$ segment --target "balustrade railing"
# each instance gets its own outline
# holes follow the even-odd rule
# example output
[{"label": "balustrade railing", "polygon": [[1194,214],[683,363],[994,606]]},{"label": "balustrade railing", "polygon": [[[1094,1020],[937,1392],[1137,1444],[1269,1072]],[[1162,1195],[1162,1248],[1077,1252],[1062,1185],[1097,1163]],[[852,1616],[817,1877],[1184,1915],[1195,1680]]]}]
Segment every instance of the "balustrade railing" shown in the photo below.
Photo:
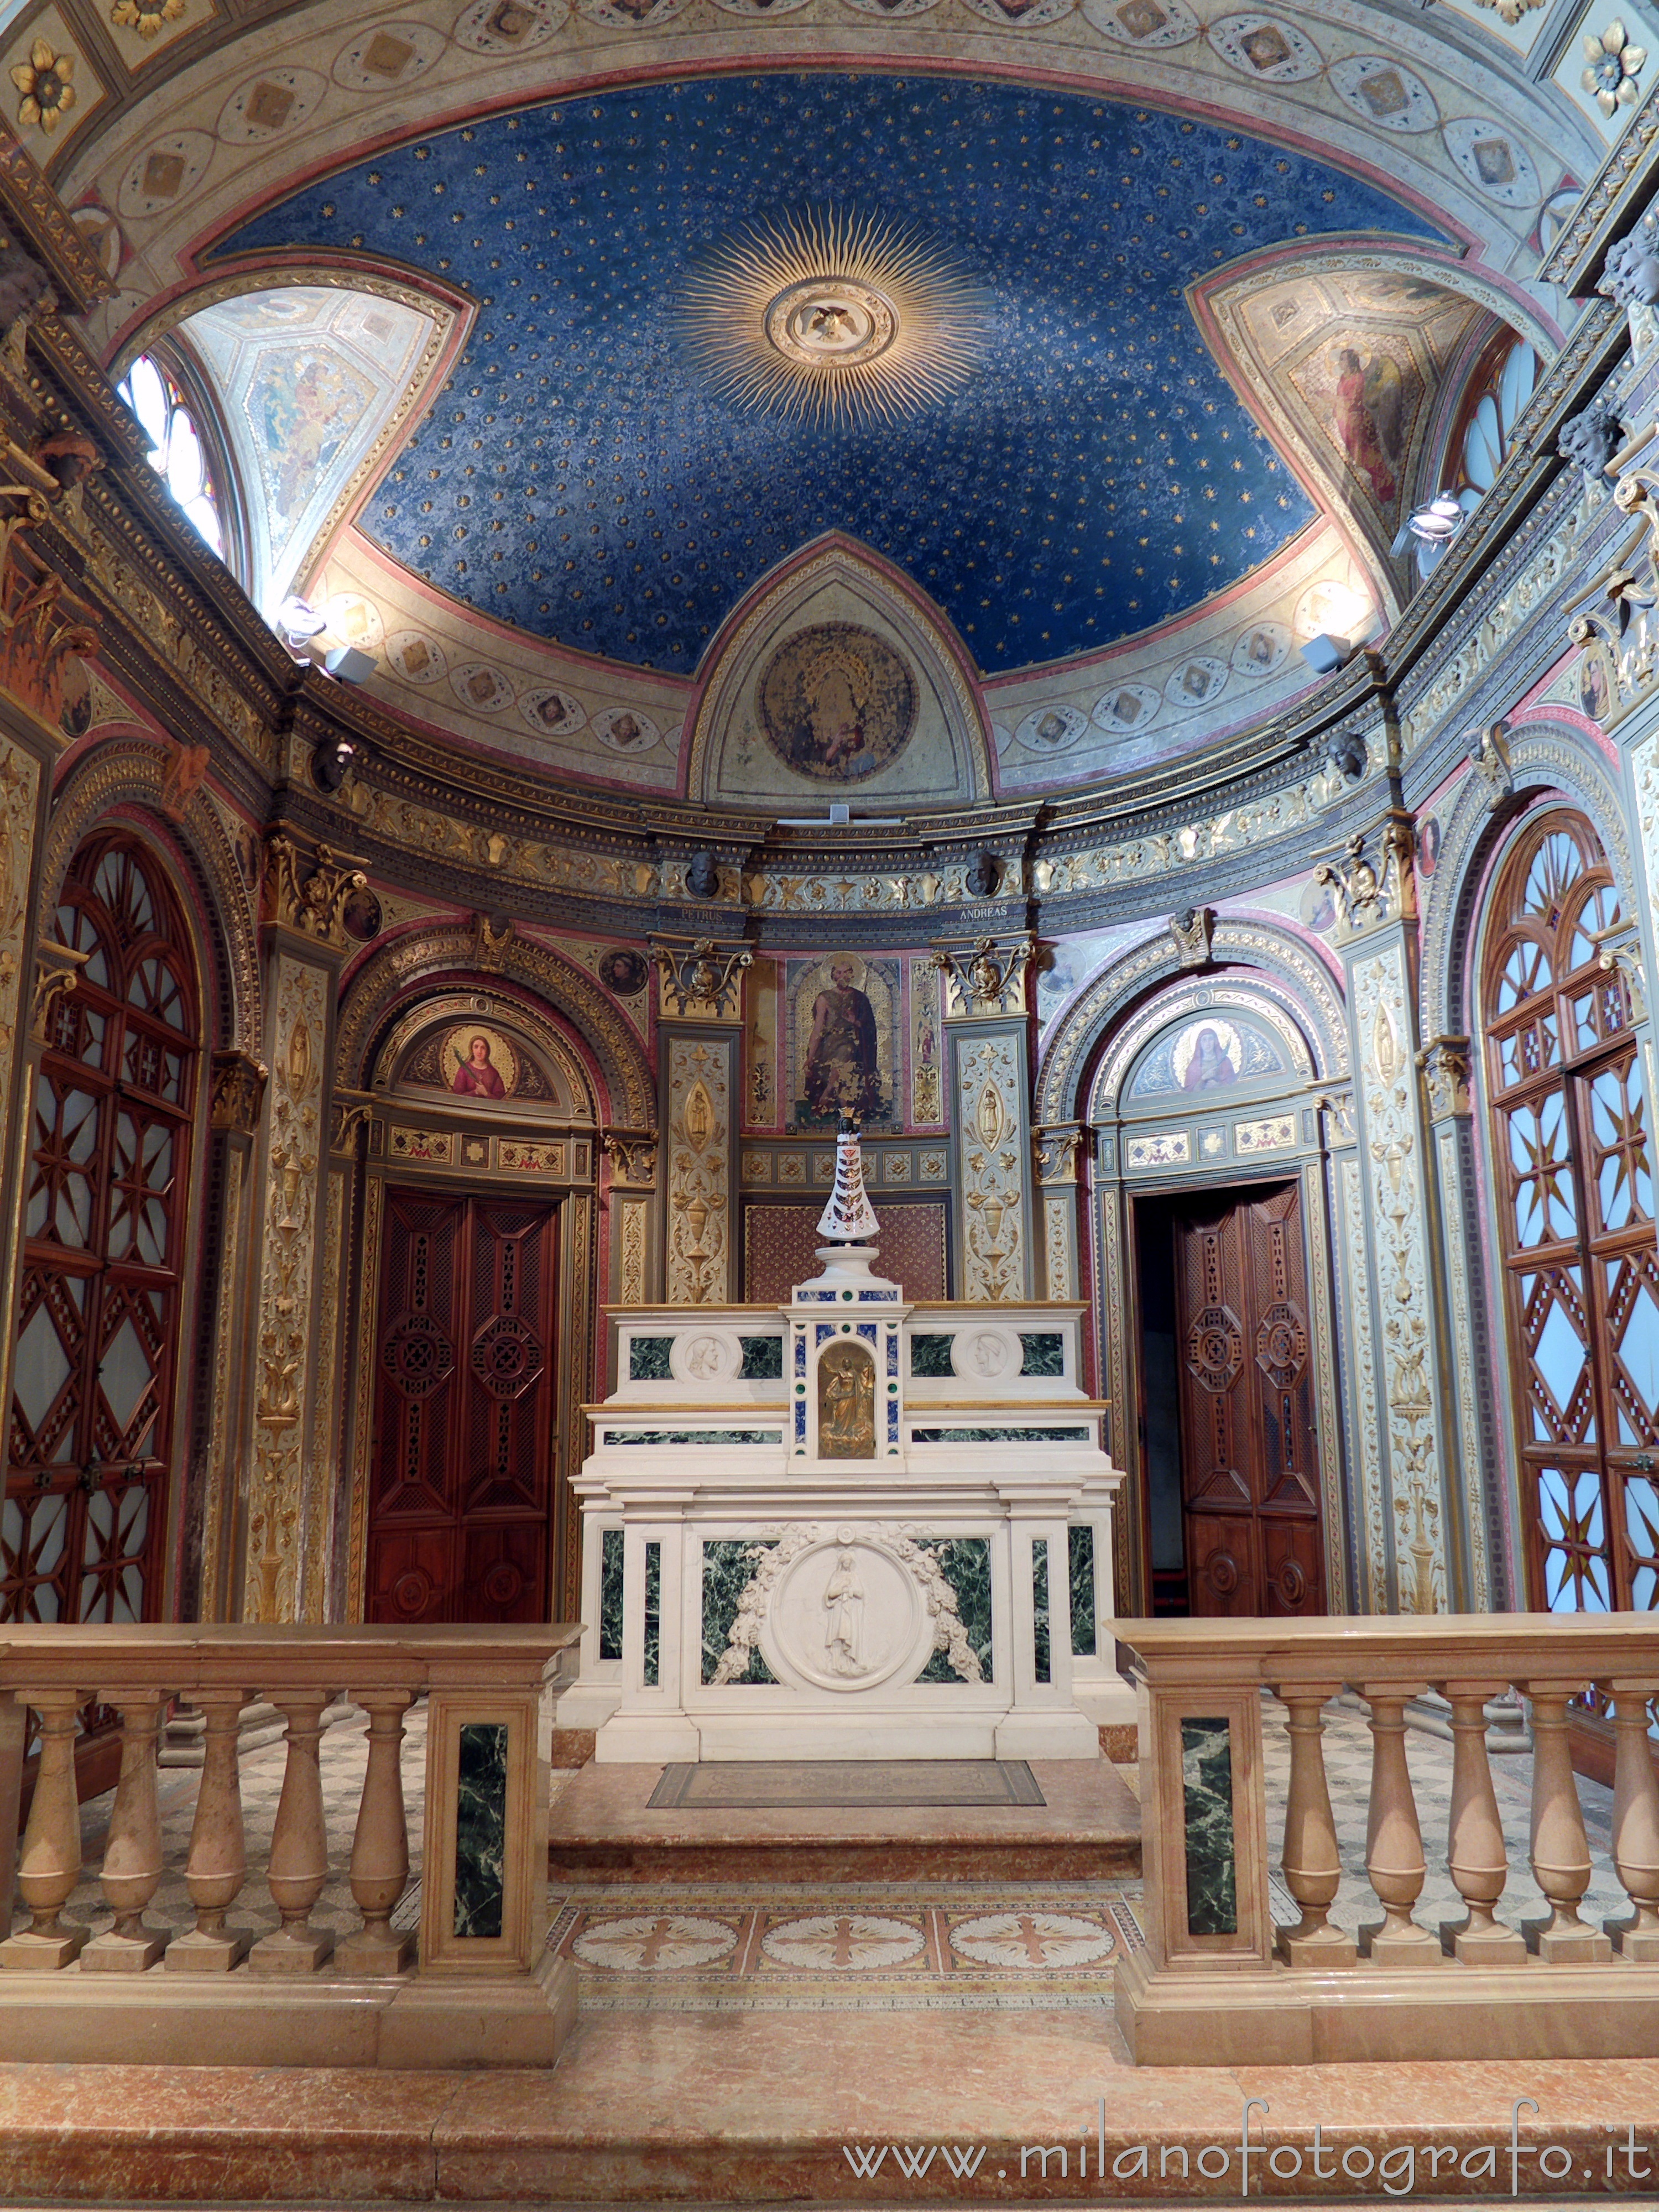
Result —
[{"label": "balustrade railing", "polygon": [[[1659,1618],[1514,1614],[1318,1620],[1120,1622],[1120,1656],[1139,1683],[1146,1948],[1120,1963],[1117,2018],[1139,2062],[1164,2063],[1525,2055],[1616,2056],[1650,2052],[1659,2008],[1659,1782],[1649,1727],[1659,1686]],[[1364,1699],[1372,1746],[1364,1869],[1381,1913],[1353,1936],[1331,1921],[1343,1873],[1323,1752],[1323,1707],[1346,1688]],[[1486,1705],[1510,1687],[1528,1701],[1533,1734],[1528,1863],[1546,1911],[1518,1926],[1501,1916],[1511,1869],[1487,1751]],[[1406,1753],[1406,1707],[1431,1688],[1449,1705],[1453,1764],[1443,1864],[1464,1913],[1434,1927],[1417,1917],[1430,1866]],[[1610,1857],[1627,1903],[1597,1925],[1583,1914],[1593,1863],[1568,1741],[1571,1707],[1593,1688],[1612,1704],[1617,1739]],[[1290,1747],[1281,1875],[1300,1918],[1277,1927],[1271,1914],[1262,1692],[1283,1703]]]},{"label": "balustrade railing", "polygon": [[[21,1902],[29,1919],[0,1942],[0,2046],[9,2057],[397,2065],[550,2063],[574,2014],[574,1977],[546,1958],[547,1753],[553,1698],[573,1667],[580,1627],[366,1628],[10,1626],[0,1628],[0,1934]],[[242,1710],[260,1697],[283,1717],[286,1757],[264,1876],[279,1923],[257,1940],[228,1922],[248,1881],[238,1745]],[[330,1874],[330,1842],[319,1753],[324,1710],[343,1692],[368,1713],[367,1764],[349,1842],[349,1886],[362,1923],[337,1939],[313,1918]],[[167,1705],[181,1698],[205,1716],[204,1750],[183,1875],[194,1924],[174,1933],[145,1917],[164,1879],[156,1747]],[[122,1756],[98,1879],[112,1923],[98,1933],[64,1911],[84,1872],[74,1761],[77,1711],[93,1697],[120,1713]],[[410,1874],[401,1756],[408,1710],[419,1698],[428,1707],[419,1930],[392,1925]],[[27,1820],[17,1840],[15,1814],[28,1711],[36,1717],[38,1762]]]}]

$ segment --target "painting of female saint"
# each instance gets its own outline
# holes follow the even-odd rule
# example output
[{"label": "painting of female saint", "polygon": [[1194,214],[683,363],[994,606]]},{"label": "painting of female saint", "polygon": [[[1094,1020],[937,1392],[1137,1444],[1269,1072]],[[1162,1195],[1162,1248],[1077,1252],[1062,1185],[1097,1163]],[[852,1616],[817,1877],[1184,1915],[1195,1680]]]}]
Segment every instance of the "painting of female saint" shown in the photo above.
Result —
[{"label": "painting of female saint", "polygon": [[855,625],[835,622],[797,632],[775,651],[758,682],[757,701],[760,725],[775,753],[792,769],[816,781],[842,784],[874,775],[896,757],[910,739],[917,715],[918,690],[913,673],[899,652],[875,633]]},{"label": "painting of female saint", "polygon": [[1175,1074],[1186,1091],[1206,1091],[1232,1085],[1238,1079],[1240,1051],[1237,1036],[1231,1025],[1224,1022],[1198,1024],[1176,1042],[1174,1055]]},{"label": "painting of female saint", "polygon": [[520,1067],[517,1054],[499,1030],[490,1026],[472,1024],[450,1030],[442,1042],[441,1060],[447,1088],[454,1093],[477,1099],[501,1100],[512,1096],[518,1088]]}]

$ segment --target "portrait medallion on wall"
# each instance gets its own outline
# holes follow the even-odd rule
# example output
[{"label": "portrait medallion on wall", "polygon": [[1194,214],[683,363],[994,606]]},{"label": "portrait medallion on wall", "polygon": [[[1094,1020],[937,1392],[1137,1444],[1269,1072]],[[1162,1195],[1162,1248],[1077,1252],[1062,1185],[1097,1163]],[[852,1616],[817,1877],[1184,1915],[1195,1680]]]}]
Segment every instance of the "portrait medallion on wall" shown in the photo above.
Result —
[{"label": "portrait medallion on wall", "polygon": [[441,1041],[440,1057],[446,1088],[455,1093],[472,1097],[500,1099],[514,1096],[519,1086],[520,1064],[517,1052],[501,1030],[487,1024],[471,1023],[449,1030]]},{"label": "portrait medallion on wall", "polygon": [[636,996],[644,988],[649,975],[649,969],[643,955],[629,947],[613,947],[600,957],[597,969],[599,980],[617,996],[626,999]]},{"label": "portrait medallion on wall", "polygon": [[914,673],[902,655],[875,632],[851,623],[830,623],[801,629],[780,646],[765,665],[757,689],[757,718],[769,744],[789,769],[815,781],[842,785],[876,774],[900,756],[912,735],[917,714],[918,687]]}]

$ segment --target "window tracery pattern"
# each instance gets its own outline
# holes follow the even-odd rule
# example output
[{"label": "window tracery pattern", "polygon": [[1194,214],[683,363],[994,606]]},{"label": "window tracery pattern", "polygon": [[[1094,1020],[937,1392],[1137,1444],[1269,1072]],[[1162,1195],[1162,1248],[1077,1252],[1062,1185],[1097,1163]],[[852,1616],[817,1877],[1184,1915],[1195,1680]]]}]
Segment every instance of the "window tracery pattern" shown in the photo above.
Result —
[{"label": "window tracery pattern", "polygon": [[1653,1608],[1659,1601],[1659,1299],[1650,1118],[1623,975],[1600,964],[1603,942],[1620,924],[1620,897],[1599,841],[1583,815],[1553,809],[1528,827],[1498,876],[1481,993],[1513,1402],[1521,1472],[1529,1605],[1557,1612]]},{"label": "window tracery pattern", "polygon": [[152,356],[142,355],[134,361],[118,390],[151,443],[148,459],[201,538],[222,560],[226,556],[219,498],[207,450],[191,407],[174,380]]},{"label": "window tracery pattern", "polygon": [[54,1002],[32,1106],[32,1146],[25,1200],[23,1266],[4,1500],[0,1503],[0,1619],[132,1622],[157,1611],[181,1299],[182,1245],[199,1036],[198,998],[183,919],[150,854],[121,834],[92,839],[71,865],[54,925],[60,941],[86,956],[76,990]]}]

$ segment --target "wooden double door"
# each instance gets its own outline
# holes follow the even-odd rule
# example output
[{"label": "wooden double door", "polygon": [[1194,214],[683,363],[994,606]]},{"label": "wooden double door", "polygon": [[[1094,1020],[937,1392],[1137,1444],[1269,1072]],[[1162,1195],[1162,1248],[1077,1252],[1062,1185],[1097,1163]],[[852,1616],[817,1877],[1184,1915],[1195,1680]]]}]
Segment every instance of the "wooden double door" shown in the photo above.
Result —
[{"label": "wooden double door", "polygon": [[1179,1409],[1182,1531],[1189,1612],[1196,1616],[1247,1617],[1323,1613],[1324,1586],[1311,1340],[1299,1185],[1221,1193],[1172,1214],[1176,1375]]},{"label": "wooden double door", "polygon": [[545,1621],[549,1617],[556,1413],[557,1204],[535,1198],[465,1196],[393,1188],[386,1191],[385,1255],[374,1348],[376,1416],[371,1470],[365,1619],[375,1623]]}]

